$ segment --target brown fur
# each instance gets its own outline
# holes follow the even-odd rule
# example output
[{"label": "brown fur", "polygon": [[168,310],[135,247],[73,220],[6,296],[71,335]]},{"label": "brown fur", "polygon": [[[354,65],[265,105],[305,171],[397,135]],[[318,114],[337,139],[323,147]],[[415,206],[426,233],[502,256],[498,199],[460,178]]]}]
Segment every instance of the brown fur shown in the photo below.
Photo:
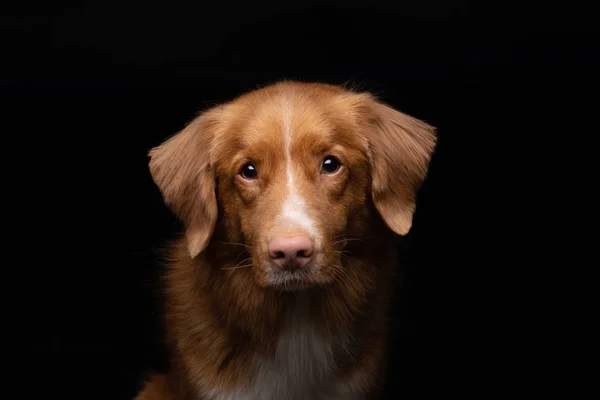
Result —
[{"label": "brown fur", "polygon": [[[309,324],[324,337],[340,339],[333,348],[334,367],[331,378],[350,382],[366,398],[377,398],[385,369],[387,314],[392,270],[395,265],[395,239],[410,230],[416,192],[424,178],[435,143],[434,128],[378,102],[368,94],[351,92],[334,86],[291,82],[282,82],[244,95],[231,102],[203,113],[181,132],[151,151],[150,171],[167,204],[185,224],[187,234],[174,247],[167,274],[167,327],[173,366],[167,378],[158,377],[147,385],[137,399],[205,399],[201,393],[210,390],[220,392],[251,386],[258,367],[257,356],[269,358],[274,352],[285,322],[296,314],[302,297]],[[290,149],[298,191],[304,198],[321,235],[316,240],[318,268],[312,271],[306,288],[299,291],[284,291],[272,286],[265,258],[265,245],[271,234],[288,228],[277,224],[276,213],[285,197],[285,168],[283,158],[282,98],[292,105],[291,128],[295,133]],[[324,155],[333,155],[342,162],[343,168],[331,177],[320,174],[319,165]],[[261,178],[250,182],[239,177],[240,167],[253,160]]]}]

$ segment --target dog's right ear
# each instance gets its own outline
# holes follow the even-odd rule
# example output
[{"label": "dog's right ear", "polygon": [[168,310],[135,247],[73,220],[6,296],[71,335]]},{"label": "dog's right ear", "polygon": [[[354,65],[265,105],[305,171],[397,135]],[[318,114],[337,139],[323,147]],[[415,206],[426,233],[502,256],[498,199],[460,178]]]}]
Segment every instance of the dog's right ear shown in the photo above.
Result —
[{"label": "dog's right ear", "polygon": [[161,191],[165,203],[185,225],[187,244],[189,255],[193,258],[206,248],[212,236],[217,219],[218,212],[215,188],[215,181],[209,158],[209,148],[214,129],[218,121],[210,110],[192,121],[181,131],[150,151],[150,157],[149,168],[154,181]]}]

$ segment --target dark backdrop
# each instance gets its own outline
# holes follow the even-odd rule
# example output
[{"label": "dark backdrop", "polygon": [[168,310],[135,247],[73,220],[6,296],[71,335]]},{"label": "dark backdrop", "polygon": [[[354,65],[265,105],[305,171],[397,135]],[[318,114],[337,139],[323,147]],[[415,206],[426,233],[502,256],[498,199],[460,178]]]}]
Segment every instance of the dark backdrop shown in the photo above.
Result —
[{"label": "dark backdrop", "polygon": [[144,369],[164,367],[159,321],[158,274],[155,250],[181,228],[161,200],[147,170],[147,151],[181,128],[198,111],[255,87],[283,78],[359,84],[399,109],[438,126],[440,139],[428,179],[420,194],[413,228],[401,249],[405,279],[396,306],[389,398],[428,398],[432,393],[487,398],[501,390],[515,395],[545,392],[584,390],[593,381],[597,352],[594,262],[582,257],[580,249],[594,245],[582,226],[591,225],[591,214],[578,214],[584,207],[582,190],[595,181],[583,178],[592,165],[596,126],[589,121],[596,111],[590,89],[598,62],[593,13],[572,2],[560,4],[503,2],[485,7],[462,1],[427,1],[411,2],[316,1],[290,4],[222,1],[179,7],[132,1],[120,5],[104,2],[3,5],[0,78],[4,221],[2,296],[2,325],[9,384],[18,384],[21,399],[52,393],[61,397],[131,399]]}]

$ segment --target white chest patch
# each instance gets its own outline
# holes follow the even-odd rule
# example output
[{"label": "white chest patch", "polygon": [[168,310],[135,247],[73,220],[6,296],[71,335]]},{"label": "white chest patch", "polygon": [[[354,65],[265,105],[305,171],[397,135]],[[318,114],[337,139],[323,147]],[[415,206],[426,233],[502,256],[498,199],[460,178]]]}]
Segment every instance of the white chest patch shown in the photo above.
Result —
[{"label": "white chest patch", "polygon": [[282,332],[274,355],[267,357],[257,357],[255,362],[256,372],[251,387],[238,390],[232,393],[215,393],[213,400],[358,400],[362,398],[355,390],[351,382],[345,383],[336,378],[333,372],[333,351],[335,343],[321,336],[308,322],[306,316],[302,314],[302,310],[298,310],[299,314],[292,317]]}]

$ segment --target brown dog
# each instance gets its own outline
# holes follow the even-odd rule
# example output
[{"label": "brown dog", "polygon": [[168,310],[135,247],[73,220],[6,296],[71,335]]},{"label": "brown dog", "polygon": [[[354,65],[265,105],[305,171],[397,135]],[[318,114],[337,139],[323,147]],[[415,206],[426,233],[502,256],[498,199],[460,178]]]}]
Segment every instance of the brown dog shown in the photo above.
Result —
[{"label": "brown dog", "polygon": [[282,82],[249,93],[200,115],[179,133],[151,151],[150,171],[168,206],[185,224],[186,234],[173,250],[167,275],[167,328],[173,367],[166,376],[156,375],[138,396],[138,400],[162,399],[231,400],[372,399],[379,395],[386,362],[386,333],[390,281],[395,263],[395,238],[410,231],[416,192],[425,177],[436,140],[433,127],[376,101],[371,95],[322,84]]}]

